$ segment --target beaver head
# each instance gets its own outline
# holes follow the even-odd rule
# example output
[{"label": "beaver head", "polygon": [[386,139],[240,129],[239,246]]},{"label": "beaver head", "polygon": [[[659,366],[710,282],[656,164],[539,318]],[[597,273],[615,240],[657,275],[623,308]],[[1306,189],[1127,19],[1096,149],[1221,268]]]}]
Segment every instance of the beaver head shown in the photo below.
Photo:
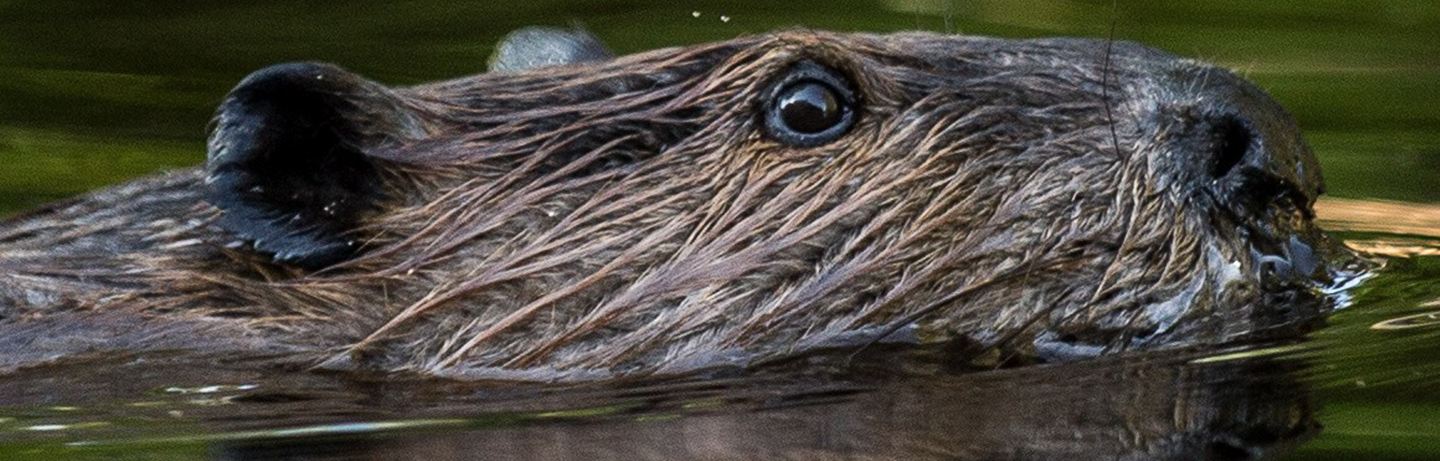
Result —
[{"label": "beaver head", "polygon": [[[957,341],[1017,356],[1062,358],[1135,348],[1221,342],[1314,320],[1325,306],[1317,288],[1333,275],[1310,207],[1323,188],[1318,165],[1290,116],[1259,89],[1222,69],[1129,43],[1078,39],[1009,40],[916,33],[869,35],[788,31],[607,60],[602,48],[532,64],[500,58],[497,72],[416,87],[388,88],[331,65],[303,63],[274,66],[246,77],[219,107],[205,171],[153,179],[81,201],[88,211],[126,215],[105,245],[105,283],[89,279],[88,311],[125,303],[138,316],[232,321],[247,340],[278,344],[328,364],[457,375],[570,378],[680,371],[721,363],[747,363],[823,348],[881,341]],[[3,242],[11,247],[46,239],[47,252],[97,256],[32,233]]]}]

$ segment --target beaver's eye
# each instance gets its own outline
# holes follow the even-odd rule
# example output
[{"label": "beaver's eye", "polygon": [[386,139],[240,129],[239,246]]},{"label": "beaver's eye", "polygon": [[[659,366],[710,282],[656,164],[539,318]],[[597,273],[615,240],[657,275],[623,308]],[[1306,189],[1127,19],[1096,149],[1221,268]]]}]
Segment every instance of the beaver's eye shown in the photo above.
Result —
[{"label": "beaver's eye", "polygon": [[764,120],[768,133],[774,138],[787,144],[798,146],[816,146],[833,140],[844,134],[853,123],[855,117],[854,94],[845,79],[832,70],[807,61],[796,65],[773,86],[765,112]]},{"label": "beaver's eye", "polygon": [[834,90],[822,83],[810,81],[796,83],[782,91],[776,106],[780,120],[787,128],[802,134],[813,134],[822,132],[842,122],[843,109]]}]

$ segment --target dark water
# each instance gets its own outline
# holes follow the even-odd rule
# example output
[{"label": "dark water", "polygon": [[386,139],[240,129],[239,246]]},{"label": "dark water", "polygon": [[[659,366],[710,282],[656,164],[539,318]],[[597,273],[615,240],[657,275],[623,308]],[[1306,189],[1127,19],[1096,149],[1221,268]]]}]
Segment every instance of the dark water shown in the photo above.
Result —
[{"label": "dark water", "polygon": [[[1286,459],[1440,459],[1440,217],[1427,203],[1440,202],[1440,3],[1417,1],[1322,0],[1306,2],[1187,1],[1110,2],[901,0],[833,3],[801,0],[745,2],[534,0],[523,2],[246,1],[0,1],[0,214],[130,178],[201,161],[206,122],[224,92],[251,70],[290,59],[331,61],[389,84],[412,83],[479,72],[497,39],[512,28],[540,24],[581,24],[621,53],[714,40],[793,26],[868,31],[919,29],[1014,37],[1057,35],[1107,36],[1113,18],[1117,36],[1232,67],[1273,93],[1299,119],[1324,166],[1331,196],[1365,200],[1321,209],[1322,218],[1353,246],[1371,251],[1386,266],[1348,292],[1353,302],[1307,341],[1201,355],[1174,354],[980,373],[962,373],[923,351],[848,364],[868,371],[831,379],[772,376],[603,388],[547,389],[300,373],[263,375],[221,358],[205,369],[166,362],[164,357],[108,357],[0,379],[0,459],[453,459],[916,458],[977,458],[1049,456],[1059,459],[1240,459],[1292,450]],[[1407,201],[1399,213],[1374,200]],[[1375,220],[1354,213],[1381,210]]]}]

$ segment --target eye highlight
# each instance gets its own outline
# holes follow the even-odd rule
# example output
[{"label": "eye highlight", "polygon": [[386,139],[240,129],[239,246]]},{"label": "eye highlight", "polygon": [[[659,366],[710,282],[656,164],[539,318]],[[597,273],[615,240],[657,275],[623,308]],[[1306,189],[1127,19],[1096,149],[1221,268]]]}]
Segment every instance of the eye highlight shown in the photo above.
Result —
[{"label": "eye highlight", "polygon": [[771,87],[765,107],[764,124],[768,135],[783,143],[799,147],[810,147],[825,144],[845,134],[852,125],[856,116],[856,100],[853,89],[846,79],[833,70],[810,61],[803,61],[794,66]]}]

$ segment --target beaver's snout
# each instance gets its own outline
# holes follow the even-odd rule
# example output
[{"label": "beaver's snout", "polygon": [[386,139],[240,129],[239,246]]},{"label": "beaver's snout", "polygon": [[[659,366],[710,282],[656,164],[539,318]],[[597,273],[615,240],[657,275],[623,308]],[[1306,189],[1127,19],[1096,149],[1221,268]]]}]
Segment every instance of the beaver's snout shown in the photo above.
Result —
[{"label": "beaver's snout", "polygon": [[1171,109],[1178,113],[1187,127],[1184,134],[1175,141],[1177,148],[1193,157],[1187,163],[1190,169],[1197,170],[1195,185],[1216,201],[1215,205],[1244,219],[1259,219],[1276,209],[1313,216],[1312,205],[1324,188],[1317,159],[1299,135],[1300,131],[1294,119],[1275,101],[1254,85],[1224,70],[1207,65],[1196,65],[1185,61],[1181,71],[1169,74],[1167,83],[1177,91],[1177,104]]},{"label": "beaver's snout", "polygon": [[1297,122],[1280,104],[1254,84],[1226,70],[1196,61],[1164,57],[1152,59],[1158,69],[1150,71],[1154,86],[1147,90],[1130,89],[1123,99],[1151,101],[1154,113],[1150,120],[1137,123],[1142,138],[1155,139],[1159,146],[1145,155],[1152,156],[1152,176],[1161,188],[1173,187],[1172,192],[1199,213],[1210,216],[1210,223],[1218,232],[1244,244],[1237,252],[1248,253],[1261,277],[1306,287],[1328,282],[1331,277],[1315,259],[1328,253],[1323,235],[1313,226],[1313,204],[1324,188],[1318,161],[1302,137]]}]

